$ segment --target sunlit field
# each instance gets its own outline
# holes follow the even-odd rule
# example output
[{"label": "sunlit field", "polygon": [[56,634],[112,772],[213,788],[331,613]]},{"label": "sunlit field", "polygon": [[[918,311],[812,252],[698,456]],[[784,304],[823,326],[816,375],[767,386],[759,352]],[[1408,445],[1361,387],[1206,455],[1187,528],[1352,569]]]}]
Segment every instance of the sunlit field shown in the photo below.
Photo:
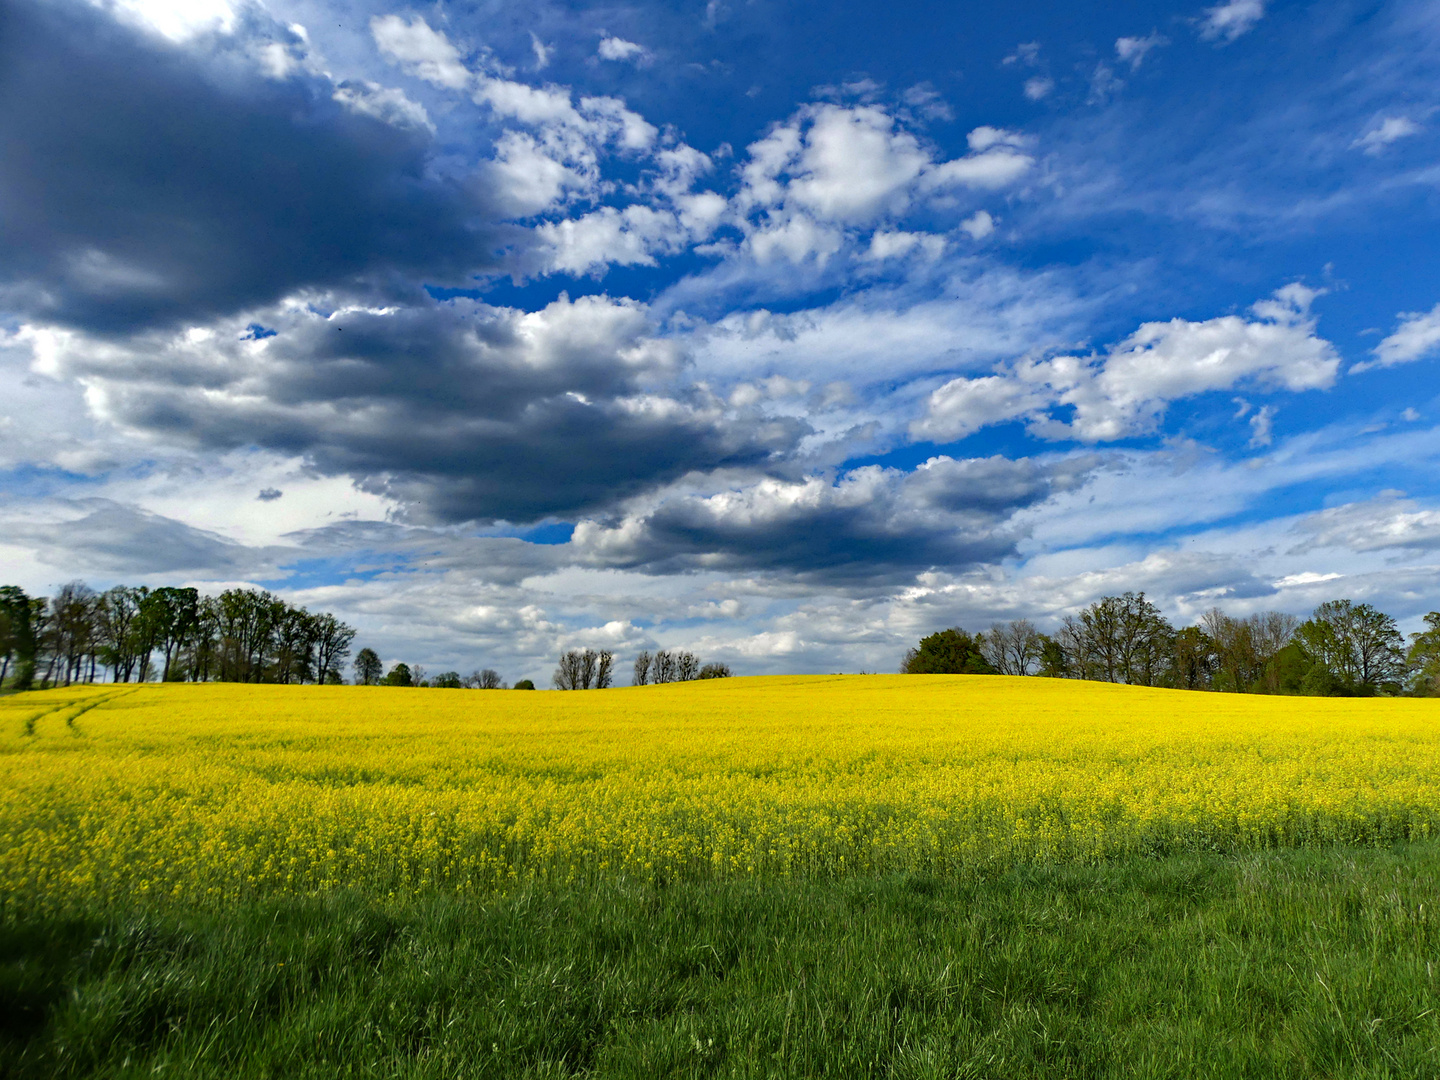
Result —
[{"label": "sunlit field", "polygon": [[1031,863],[1087,863],[1118,856],[1388,842],[1432,837],[1440,823],[1440,701],[1348,700],[1201,694],[1053,680],[955,676],[755,677],[576,694],[232,685],[103,686],[25,694],[0,700],[0,891],[7,904],[48,911],[157,901],[204,905],[323,894],[341,887],[392,900],[431,893],[488,894],[526,883],[571,885],[623,879],[637,884],[996,870]]}]

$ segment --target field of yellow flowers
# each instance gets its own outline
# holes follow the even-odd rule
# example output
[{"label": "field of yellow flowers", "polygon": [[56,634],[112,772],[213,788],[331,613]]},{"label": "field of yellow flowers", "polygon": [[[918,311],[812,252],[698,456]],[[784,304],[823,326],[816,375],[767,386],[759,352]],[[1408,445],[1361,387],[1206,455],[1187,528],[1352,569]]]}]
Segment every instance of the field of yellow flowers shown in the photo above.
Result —
[{"label": "field of yellow flowers", "polygon": [[0,898],[25,907],[55,908],[147,900],[205,903],[350,889],[396,899],[435,889],[482,893],[525,880],[572,882],[622,876],[652,881],[742,876],[823,876],[1006,866],[1025,861],[1090,860],[1130,853],[1386,841],[1430,837],[1440,828],[1440,701],[1350,700],[1188,693],[1056,680],[961,676],[754,677],[571,694],[217,684],[76,687],[0,698]]}]

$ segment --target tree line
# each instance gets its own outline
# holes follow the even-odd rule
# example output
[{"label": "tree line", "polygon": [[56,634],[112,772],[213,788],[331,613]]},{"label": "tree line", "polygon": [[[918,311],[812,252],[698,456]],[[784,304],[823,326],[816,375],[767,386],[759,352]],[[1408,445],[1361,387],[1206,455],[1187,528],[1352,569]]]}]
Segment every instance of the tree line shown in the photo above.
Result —
[{"label": "tree line", "polygon": [[911,674],[942,673],[1033,675],[1209,691],[1327,696],[1419,695],[1440,697],[1440,611],[1425,616],[1426,629],[1406,641],[1393,618],[1369,604],[1337,599],[1320,604],[1307,620],[1275,611],[1237,618],[1211,608],[1197,625],[1176,629],[1144,594],[1104,597],[1064,621],[1053,635],[1041,634],[1027,619],[1016,620],[973,634],[957,627],[930,634],[906,653],[900,671]]},{"label": "tree line", "polygon": [[100,593],[77,581],[63,586],[54,597],[32,597],[16,586],[0,586],[0,681],[21,689],[88,682],[205,681],[286,683],[338,683],[356,631],[330,613],[315,614],[259,589],[231,589],[210,597],[188,587],[117,586]]},{"label": "tree line", "polygon": [[[71,582],[51,597],[32,597],[16,586],[0,586],[0,686],[23,689],[91,682],[202,681],[341,684],[357,631],[329,613],[316,614],[259,589],[230,589],[211,597],[189,587],[117,586],[99,593],[81,582]],[[431,675],[420,664],[394,663],[387,672],[379,655],[372,648],[360,648],[352,663],[354,684],[469,689],[510,689],[498,671],[487,667],[465,676],[454,670]],[[640,652],[633,669],[635,685],[726,677],[732,673],[724,663],[704,664],[690,651]],[[564,652],[552,680],[556,689],[605,689],[613,684],[615,661],[613,652],[586,648]],[[519,679],[512,689],[535,690],[531,679]]]},{"label": "tree line", "polygon": [[[632,671],[632,685],[638,686],[728,677],[733,673],[724,663],[702,663],[694,653],[681,650],[660,650],[653,654],[646,650],[636,657]],[[610,650],[595,651],[588,648],[570,650],[563,654],[552,677],[552,686],[562,690],[606,689],[613,684],[614,656]]]},{"label": "tree line", "polygon": [[[463,689],[505,689],[509,687],[498,672],[491,668],[477,669],[466,677],[453,670],[430,676],[422,665],[397,662],[385,673],[382,661],[376,652],[369,648],[361,648],[354,662],[355,685],[388,686]],[[514,689],[535,689],[532,681],[522,679],[515,684]]]}]

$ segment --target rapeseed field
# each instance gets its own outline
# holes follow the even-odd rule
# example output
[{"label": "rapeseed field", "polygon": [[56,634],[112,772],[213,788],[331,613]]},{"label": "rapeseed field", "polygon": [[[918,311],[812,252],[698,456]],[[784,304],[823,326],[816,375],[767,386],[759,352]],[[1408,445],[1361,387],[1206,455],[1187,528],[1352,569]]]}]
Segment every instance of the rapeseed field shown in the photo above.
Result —
[{"label": "rapeseed field", "polygon": [[353,889],[381,898],[404,899],[435,891],[481,894],[529,882],[577,883],[620,878],[648,884],[730,878],[821,878],[902,871],[935,874],[1036,862],[1089,862],[1118,855],[1389,842],[1434,836],[1440,823],[1440,701],[1354,700],[1203,694],[1055,680],[960,676],[755,677],[572,694],[214,684],[76,687],[0,699],[0,897],[24,909],[59,910],[148,901],[207,905]]}]

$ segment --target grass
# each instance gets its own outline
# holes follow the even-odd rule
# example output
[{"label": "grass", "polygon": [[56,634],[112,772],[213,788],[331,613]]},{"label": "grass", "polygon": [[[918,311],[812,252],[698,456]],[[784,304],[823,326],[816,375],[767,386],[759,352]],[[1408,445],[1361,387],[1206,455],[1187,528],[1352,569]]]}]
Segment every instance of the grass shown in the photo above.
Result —
[{"label": "grass", "polygon": [[1023,867],[995,877],[737,881],[656,887],[616,883],[585,891],[527,888],[484,901],[433,895],[395,907],[354,894],[236,906],[221,913],[181,910],[116,911],[68,921],[12,914],[0,926],[0,1075],[8,1077],[689,1077],[1440,1077],[1440,843],[1117,861],[1093,866]]}]

